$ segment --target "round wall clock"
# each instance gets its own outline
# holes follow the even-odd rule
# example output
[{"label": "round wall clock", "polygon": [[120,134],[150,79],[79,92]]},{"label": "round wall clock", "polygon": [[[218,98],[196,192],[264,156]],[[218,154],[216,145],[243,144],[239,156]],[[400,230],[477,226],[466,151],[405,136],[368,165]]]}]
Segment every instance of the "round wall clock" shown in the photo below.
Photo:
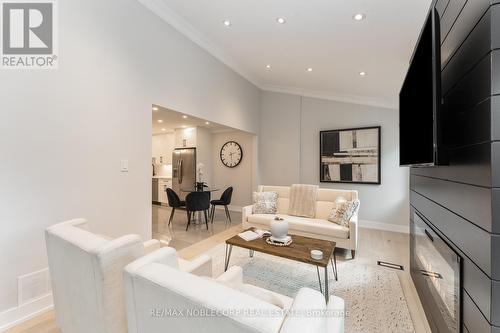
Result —
[{"label": "round wall clock", "polygon": [[226,167],[233,168],[240,164],[243,156],[243,152],[241,146],[237,142],[233,141],[229,141],[223,145],[220,151],[220,157],[221,161]]}]

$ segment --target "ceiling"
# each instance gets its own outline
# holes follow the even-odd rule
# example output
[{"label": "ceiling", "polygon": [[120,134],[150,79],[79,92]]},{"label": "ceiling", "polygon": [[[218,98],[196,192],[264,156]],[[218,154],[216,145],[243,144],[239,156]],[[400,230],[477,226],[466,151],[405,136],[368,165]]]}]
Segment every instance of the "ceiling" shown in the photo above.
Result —
[{"label": "ceiling", "polygon": [[[261,88],[266,90],[296,93],[306,96],[320,97],[358,103],[393,107],[397,107],[397,98],[413,49],[430,6],[431,0],[236,0],[139,0],[166,21],[246,78]],[[357,22],[352,17],[358,13],[366,14],[365,20]],[[279,16],[287,19],[285,24],[276,23]],[[222,23],[229,19],[232,24],[228,27]],[[360,76],[359,72],[366,72],[366,76]],[[265,65],[272,65],[268,70]],[[306,68],[313,68],[309,73]]]},{"label": "ceiling", "polygon": [[152,114],[152,135],[160,134],[171,133],[176,129],[182,128],[199,127],[207,128],[214,133],[229,131],[233,130],[232,128],[211,122],[207,125],[207,120],[191,116],[187,116],[183,114],[157,105],[153,105]]}]

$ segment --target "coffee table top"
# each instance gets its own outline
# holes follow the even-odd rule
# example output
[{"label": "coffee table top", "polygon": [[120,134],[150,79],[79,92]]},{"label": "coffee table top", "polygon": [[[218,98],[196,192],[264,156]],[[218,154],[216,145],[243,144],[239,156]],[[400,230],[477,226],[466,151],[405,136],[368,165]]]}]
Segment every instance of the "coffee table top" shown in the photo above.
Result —
[{"label": "coffee table top", "polygon": [[[291,235],[293,242],[288,246],[277,246],[268,244],[265,237],[250,241],[246,241],[237,235],[236,235],[226,241],[226,244],[235,246],[255,251],[288,259],[323,267],[329,266],[328,264],[335,248],[336,244],[335,242],[294,235]],[[319,250],[323,252],[323,259],[320,260],[311,259],[310,250]],[[250,228],[244,231],[251,230],[255,230],[255,228]]]}]

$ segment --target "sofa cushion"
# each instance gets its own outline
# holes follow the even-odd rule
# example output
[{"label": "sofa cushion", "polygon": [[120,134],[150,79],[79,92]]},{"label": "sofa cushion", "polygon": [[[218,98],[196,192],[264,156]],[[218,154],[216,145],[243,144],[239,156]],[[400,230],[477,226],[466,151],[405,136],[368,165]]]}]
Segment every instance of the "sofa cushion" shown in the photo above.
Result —
[{"label": "sofa cushion", "polygon": [[277,213],[280,214],[288,214],[289,204],[290,199],[288,198],[278,197],[277,204]]},{"label": "sofa cushion", "polygon": [[327,220],[340,225],[348,227],[351,217],[356,214],[359,207],[359,200],[352,201],[339,201],[334,209],[333,208]]},{"label": "sofa cushion", "polygon": [[298,217],[282,214],[273,215],[265,214],[253,214],[248,216],[247,221],[253,224],[257,224],[265,228],[269,229],[271,220],[276,216],[282,217],[288,221],[289,225],[289,231],[292,235],[294,230],[316,234],[320,234],[335,238],[348,239],[349,237],[349,228],[333,223],[323,219],[314,219]]},{"label": "sofa cushion", "polygon": [[318,219],[322,219],[327,220],[333,208],[337,207],[336,206],[335,202],[325,201],[317,201],[316,204],[316,218]]},{"label": "sofa cushion", "polygon": [[277,206],[278,192],[253,192],[253,214],[273,214],[277,213]]}]

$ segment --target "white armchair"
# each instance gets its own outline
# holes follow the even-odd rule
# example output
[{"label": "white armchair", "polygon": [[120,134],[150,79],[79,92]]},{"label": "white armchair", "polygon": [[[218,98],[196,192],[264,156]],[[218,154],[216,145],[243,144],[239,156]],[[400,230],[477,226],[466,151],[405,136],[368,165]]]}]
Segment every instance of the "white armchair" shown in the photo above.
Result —
[{"label": "white armchair", "polygon": [[[247,289],[242,280],[241,269],[233,267],[216,279],[203,278],[178,270],[175,266],[176,259],[174,251],[164,248],[142,258],[126,266],[124,275],[129,333],[154,333],[175,332],[183,333],[200,332],[244,332],[321,333],[343,333],[344,304],[342,299],[332,296],[327,307],[323,294],[314,290],[305,288],[300,290],[297,296],[293,299],[257,287]],[[307,316],[303,310],[323,311],[324,315],[314,316]],[[330,317],[331,309],[336,315]],[[298,311],[288,313],[289,309]]]},{"label": "white armchair", "polygon": [[[55,308],[57,324],[62,332],[81,333],[93,332],[98,333],[127,333],[127,326],[123,285],[123,270],[126,265],[146,254],[161,248],[165,243],[155,240],[143,242],[138,235],[127,235],[114,239],[92,233],[88,229],[88,225],[85,219],[75,219],[52,226],[46,229],[45,235]],[[196,263],[184,263],[185,266],[192,266],[191,270],[208,270],[208,268],[195,267]],[[197,264],[202,265],[198,260]]]}]

